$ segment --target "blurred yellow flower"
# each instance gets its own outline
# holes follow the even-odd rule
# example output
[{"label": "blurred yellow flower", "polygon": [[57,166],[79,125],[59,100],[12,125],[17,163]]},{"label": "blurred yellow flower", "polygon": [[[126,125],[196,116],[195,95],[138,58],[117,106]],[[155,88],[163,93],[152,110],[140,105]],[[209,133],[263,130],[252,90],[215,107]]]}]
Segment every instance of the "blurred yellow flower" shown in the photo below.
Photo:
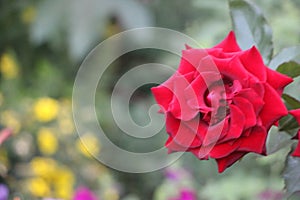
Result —
[{"label": "blurred yellow flower", "polygon": [[60,187],[56,188],[54,194],[56,195],[53,195],[57,198],[67,200],[67,199],[71,199],[73,195],[73,187],[71,186],[67,186],[65,187]]},{"label": "blurred yellow flower", "polygon": [[50,158],[38,157],[36,157],[32,159],[30,163],[33,173],[37,176],[43,177],[44,178],[48,180],[52,180],[55,175],[57,167],[57,165],[56,161]]},{"label": "blurred yellow flower", "polygon": [[100,144],[97,138],[92,134],[89,133],[85,134],[77,139],[76,146],[79,151],[84,155],[89,158],[93,156],[91,155],[97,155],[100,151]]},{"label": "blurred yellow flower", "polygon": [[[63,165],[61,165],[54,160],[50,158],[40,157],[36,157],[30,162],[31,166],[33,173],[34,171],[35,178],[29,180],[30,185],[34,184],[35,182],[31,183],[32,181],[38,179],[41,183],[43,180],[42,187],[38,193],[31,193],[34,195],[38,197],[40,197],[42,192],[41,192],[43,188],[47,188],[44,186],[47,185],[52,196],[56,198],[63,199],[67,200],[71,198],[73,194],[73,190],[75,182],[75,176],[71,170],[67,167]],[[43,190],[46,191],[46,189]]]},{"label": "blurred yellow flower", "polygon": [[1,113],[1,124],[5,127],[11,128],[13,131],[13,133],[17,133],[19,132],[21,128],[21,124],[18,115],[14,111],[10,110],[6,110]]},{"label": "blurred yellow flower", "polygon": [[59,109],[59,105],[57,101],[56,100],[51,98],[45,97],[46,98],[41,98],[36,101],[34,105],[34,114],[36,119],[42,122],[48,122],[56,118],[58,114]]},{"label": "blurred yellow flower", "polygon": [[31,24],[36,18],[36,11],[35,7],[31,6],[28,6],[28,7],[24,9],[21,15],[21,17],[22,21],[26,24]]},{"label": "blurred yellow flower", "polygon": [[4,53],[1,58],[0,63],[0,71],[5,79],[12,79],[17,77],[19,72],[18,66],[13,57],[13,56],[7,53]]},{"label": "blurred yellow flower", "polygon": [[55,196],[59,198],[65,199],[69,199],[72,197],[73,191],[73,187],[75,183],[75,178],[73,173],[72,172],[69,168],[63,166],[56,170],[56,175],[54,181],[53,179],[54,190]]},{"label": "blurred yellow flower", "polygon": [[63,186],[61,185],[71,185],[75,182],[75,178],[71,170],[66,167],[59,167],[61,168],[57,169],[56,174],[55,184]]},{"label": "blurred yellow flower", "polygon": [[51,129],[47,128],[42,128],[38,131],[37,136],[37,142],[39,149],[40,150],[42,154],[46,155],[50,155],[54,154],[57,150],[58,146],[58,142],[57,139]]},{"label": "blurred yellow flower", "polygon": [[51,190],[50,191],[50,186],[48,184],[44,179],[37,177],[35,178],[29,179],[27,182],[27,188],[32,195],[39,197],[46,197],[50,196]]}]

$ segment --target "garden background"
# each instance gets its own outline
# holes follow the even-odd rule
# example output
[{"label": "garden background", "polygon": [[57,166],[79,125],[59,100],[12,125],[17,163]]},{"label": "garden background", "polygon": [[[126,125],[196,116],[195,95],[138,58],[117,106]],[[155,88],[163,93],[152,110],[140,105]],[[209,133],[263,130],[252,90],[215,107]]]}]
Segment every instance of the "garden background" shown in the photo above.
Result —
[{"label": "garden background", "polygon": [[[231,29],[230,15],[227,1],[211,0],[175,0],[171,1],[149,0],[72,0],[23,0],[0,0],[0,7],[0,120],[1,126],[11,128],[14,132],[0,147],[0,197],[9,187],[10,199],[39,199],[48,198],[87,200],[88,197],[79,196],[85,193],[90,199],[113,200],[122,199],[126,200],[151,199],[159,200],[208,199],[216,200],[233,199],[282,199],[284,183],[281,175],[284,164],[283,156],[288,153],[285,148],[267,157],[249,155],[221,175],[217,173],[214,161],[199,161],[187,153],[174,164],[162,170],[141,174],[133,174],[116,171],[98,162],[90,154],[101,154],[101,143],[98,139],[96,133],[90,133],[81,138],[88,145],[88,149],[82,145],[76,131],[72,117],[72,90],[76,74],[84,58],[97,44],[115,34],[133,28],[154,26],[167,28],[182,32],[197,40],[204,47],[211,47],[223,39]],[[124,136],[113,120],[109,104],[110,96],[114,85],[120,76],[130,69],[138,65],[153,62],[167,64],[176,68],[180,58],[162,51],[148,49],[128,53],[113,63],[105,73],[105,80],[99,84],[96,96],[96,109],[99,115],[99,121],[113,142],[129,150],[148,150],[163,146],[166,137],[163,133],[149,142],[136,144]],[[300,4],[298,0],[253,0],[263,11],[273,30],[275,53],[284,47],[300,44]],[[154,102],[148,86],[138,89],[132,98],[131,105],[131,113],[134,120],[145,125],[148,121],[146,102]]]}]

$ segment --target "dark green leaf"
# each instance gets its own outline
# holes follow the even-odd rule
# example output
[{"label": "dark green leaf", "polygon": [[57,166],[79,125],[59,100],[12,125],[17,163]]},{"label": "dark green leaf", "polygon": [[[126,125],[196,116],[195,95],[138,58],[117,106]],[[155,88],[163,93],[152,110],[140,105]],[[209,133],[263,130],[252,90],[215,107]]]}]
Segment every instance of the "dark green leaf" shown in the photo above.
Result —
[{"label": "dark green leaf", "polygon": [[286,167],[285,167],[283,175],[285,183],[285,187],[287,195],[287,196],[291,196],[293,194],[297,192],[300,192],[300,158],[298,157],[293,157],[291,156],[287,158]]},{"label": "dark green leaf", "polygon": [[254,45],[259,49],[263,57],[266,64],[270,62],[273,52],[272,33],[271,29],[267,23],[260,9],[254,4],[247,1],[241,0],[229,0],[229,4],[232,21],[234,30],[236,34],[237,40],[242,49],[246,49],[250,48]]},{"label": "dark green leaf", "polygon": [[292,130],[299,127],[299,126],[297,122],[294,118],[293,116],[289,115],[284,117],[279,120],[279,130],[281,131],[285,131],[289,133],[290,135],[294,135],[294,132]]},{"label": "dark green leaf", "polygon": [[275,56],[274,57],[271,61],[269,65],[270,68],[276,70],[278,66],[286,62],[294,61],[299,63],[300,59],[300,46],[294,46],[292,47],[286,48],[284,49]]},{"label": "dark green leaf", "polygon": [[277,69],[277,71],[288,76],[293,78],[299,76],[300,74],[300,64],[293,61],[289,61],[291,62],[287,62],[280,65]]},{"label": "dark green leaf", "polygon": [[288,107],[291,109],[296,109],[300,108],[300,101],[293,97],[287,94],[283,94],[282,97],[286,103],[287,104],[287,108]]}]

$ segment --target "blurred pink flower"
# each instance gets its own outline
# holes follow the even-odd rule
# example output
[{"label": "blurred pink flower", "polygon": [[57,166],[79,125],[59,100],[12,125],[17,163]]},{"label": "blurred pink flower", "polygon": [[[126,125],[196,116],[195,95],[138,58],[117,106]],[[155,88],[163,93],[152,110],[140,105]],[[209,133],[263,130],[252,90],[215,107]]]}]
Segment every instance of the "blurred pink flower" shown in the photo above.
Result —
[{"label": "blurred pink flower", "polygon": [[12,132],[12,130],[8,128],[6,128],[0,131],[0,145],[11,136]]},{"label": "blurred pink flower", "polygon": [[93,192],[89,189],[85,187],[81,187],[77,188],[77,189],[73,198],[73,200],[99,200]]},{"label": "blurred pink flower", "polygon": [[195,192],[190,189],[184,189],[180,191],[180,193],[179,197],[168,199],[171,200],[197,200],[197,196]]}]

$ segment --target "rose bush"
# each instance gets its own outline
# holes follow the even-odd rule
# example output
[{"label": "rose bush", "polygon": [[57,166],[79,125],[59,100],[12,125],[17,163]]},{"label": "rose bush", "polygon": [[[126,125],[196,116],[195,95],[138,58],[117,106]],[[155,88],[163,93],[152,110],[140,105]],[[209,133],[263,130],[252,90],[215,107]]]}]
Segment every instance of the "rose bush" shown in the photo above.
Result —
[{"label": "rose bush", "polygon": [[[296,137],[294,138],[297,139],[298,139],[298,144],[296,148],[292,154],[292,156],[295,156],[300,157],[300,145],[299,141],[300,137],[300,129],[299,129]],[[292,110],[291,109],[290,114],[294,116],[300,126],[300,109],[294,109],[296,110]]]},{"label": "rose bush", "polygon": [[266,154],[265,144],[269,128],[282,117],[289,114],[281,99],[281,95],[285,86],[292,82],[291,78],[266,67],[260,54],[256,47],[243,51],[237,43],[234,32],[230,32],[227,38],[213,48],[205,49],[195,49],[188,46],[182,53],[181,61],[178,70],[167,81],[156,87],[152,87],[152,92],[157,102],[161,108],[160,112],[164,113],[166,118],[166,131],[170,135],[165,145],[168,149],[169,153],[177,151],[186,151],[191,152],[201,160],[211,158],[216,159],[219,171],[222,172],[246,154],[250,152],[261,154]]}]

